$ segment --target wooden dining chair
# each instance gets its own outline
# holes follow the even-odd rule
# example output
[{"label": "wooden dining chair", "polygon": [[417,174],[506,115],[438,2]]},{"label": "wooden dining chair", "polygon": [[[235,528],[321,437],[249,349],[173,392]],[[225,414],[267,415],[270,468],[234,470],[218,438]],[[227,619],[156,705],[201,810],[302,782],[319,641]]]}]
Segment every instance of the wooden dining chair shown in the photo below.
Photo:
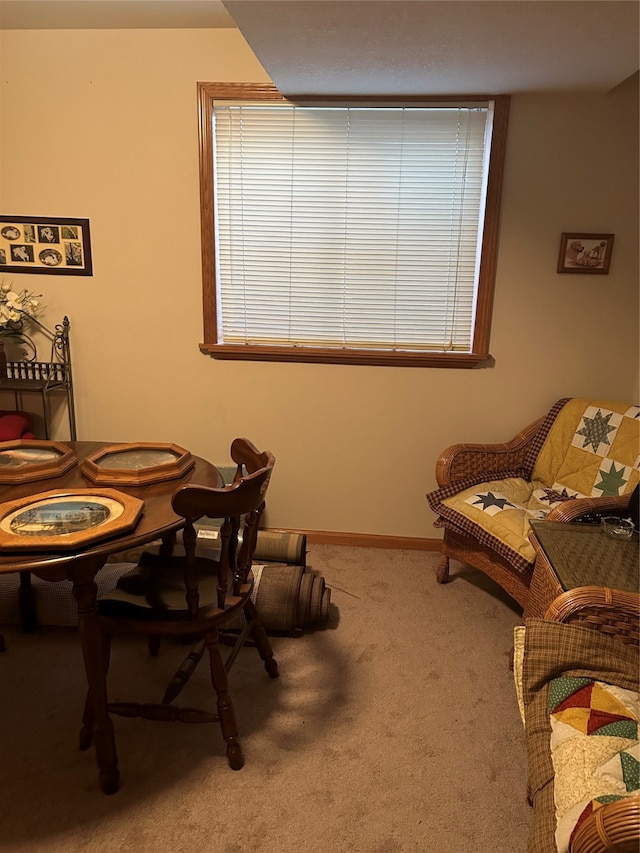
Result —
[{"label": "wooden dining chair", "polygon": [[[243,438],[233,441],[231,454],[238,467],[233,484],[220,488],[186,485],[177,489],[172,498],[173,511],[184,518],[183,545],[170,553],[145,551],[134,570],[121,578],[115,590],[98,600],[98,610],[103,634],[107,669],[112,635],[121,633],[138,634],[148,637],[173,636],[190,642],[199,639],[202,647],[192,650],[167,689],[161,702],[149,704],[130,702],[109,703],[110,713],[155,720],[194,723],[219,722],[226,745],[228,763],[232,769],[240,769],[244,763],[232,702],[229,694],[227,675],[241,648],[250,637],[270,677],[276,678],[279,674],[270,643],[251,597],[253,582],[251,568],[259,521],[265,502],[265,496],[275,461],[271,452],[259,452],[251,442]],[[205,648],[208,653],[211,679],[217,698],[217,712],[179,707],[173,703],[188,680]],[[194,524],[204,517],[221,521],[218,552],[202,551]],[[226,624],[242,610],[246,621],[224,658],[220,647],[220,635]],[[87,749],[92,741],[93,714],[89,695],[86,702],[79,745]]]}]

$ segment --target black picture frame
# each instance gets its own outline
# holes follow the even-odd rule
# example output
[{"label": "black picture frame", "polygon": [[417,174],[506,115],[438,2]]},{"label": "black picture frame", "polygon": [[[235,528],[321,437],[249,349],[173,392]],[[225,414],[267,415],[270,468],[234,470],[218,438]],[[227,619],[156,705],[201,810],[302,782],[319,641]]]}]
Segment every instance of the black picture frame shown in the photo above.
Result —
[{"label": "black picture frame", "polygon": [[83,218],[79,219],[64,217],[12,216],[0,215],[0,273],[20,273],[91,276],[93,272],[90,235],[89,219]]}]

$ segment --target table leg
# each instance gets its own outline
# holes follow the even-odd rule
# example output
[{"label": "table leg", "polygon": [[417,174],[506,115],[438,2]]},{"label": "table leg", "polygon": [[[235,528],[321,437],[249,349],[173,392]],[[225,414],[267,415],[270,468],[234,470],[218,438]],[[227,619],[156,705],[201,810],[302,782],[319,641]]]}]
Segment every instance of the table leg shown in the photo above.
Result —
[{"label": "table leg", "polygon": [[97,569],[82,572],[80,566],[74,565],[71,572],[73,584],[73,594],[78,606],[79,632],[89,693],[93,714],[93,736],[99,773],[100,786],[105,794],[115,793],[119,787],[119,773],[113,726],[108,713],[105,663],[102,636],[99,623],[96,604],[97,588],[94,578]]},{"label": "table leg", "polygon": [[175,546],[177,543],[177,536],[175,531],[171,531],[170,533],[164,535],[161,539],[162,545],[161,543],[160,553],[164,556],[170,556],[173,554]]},{"label": "table leg", "polygon": [[20,622],[22,633],[28,633],[35,632],[38,626],[37,623],[34,591],[31,582],[31,572],[20,572],[19,605]]}]

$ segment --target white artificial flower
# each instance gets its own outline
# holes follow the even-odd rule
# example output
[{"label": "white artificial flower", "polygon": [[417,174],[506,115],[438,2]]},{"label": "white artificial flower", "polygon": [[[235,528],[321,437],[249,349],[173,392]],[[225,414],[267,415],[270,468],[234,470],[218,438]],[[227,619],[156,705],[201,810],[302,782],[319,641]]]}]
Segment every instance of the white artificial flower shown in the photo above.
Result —
[{"label": "white artificial flower", "polygon": [[5,282],[0,282],[0,327],[13,323],[19,323],[25,318],[34,318],[43,310],[39,300],[41,294],[32,294],[25,288],[19,294],[12,289],[12,285]]}]

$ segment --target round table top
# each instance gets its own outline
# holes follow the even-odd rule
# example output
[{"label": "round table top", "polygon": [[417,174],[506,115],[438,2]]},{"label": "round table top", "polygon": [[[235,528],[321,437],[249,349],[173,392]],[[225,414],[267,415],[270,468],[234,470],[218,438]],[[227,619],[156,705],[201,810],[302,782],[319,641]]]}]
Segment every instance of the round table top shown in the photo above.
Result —
[{"label": "round table top", "polygon": [[[0,554],[0,573],[20,571],[41,571],[84,558],[101,558],[148,543],[182,527],[184,520],[173,512],[171,498],[176,489],[188,483],[218,488],[225,484],[222,475],[214,465],[194,455],[195,465],[179,477],[143,485],[132,486],[117,484],[108,487],[142,500],[144,504],[141,516],[133,529],[71,550],[31,551],[23,548],[9,552],[5,547]],[[0,485],[0,519],[10,511],[12,503],[22,498],[58,490],[63,493],[79,489],[87,490],[93,488],[99,493],[103,488],[95,485],[83,475],[81,466],[86,457],[107,446],[118,446],[118,442],[65,441],[64,444],[71,448],[79,462],[61,475],[14,485]]]}]

